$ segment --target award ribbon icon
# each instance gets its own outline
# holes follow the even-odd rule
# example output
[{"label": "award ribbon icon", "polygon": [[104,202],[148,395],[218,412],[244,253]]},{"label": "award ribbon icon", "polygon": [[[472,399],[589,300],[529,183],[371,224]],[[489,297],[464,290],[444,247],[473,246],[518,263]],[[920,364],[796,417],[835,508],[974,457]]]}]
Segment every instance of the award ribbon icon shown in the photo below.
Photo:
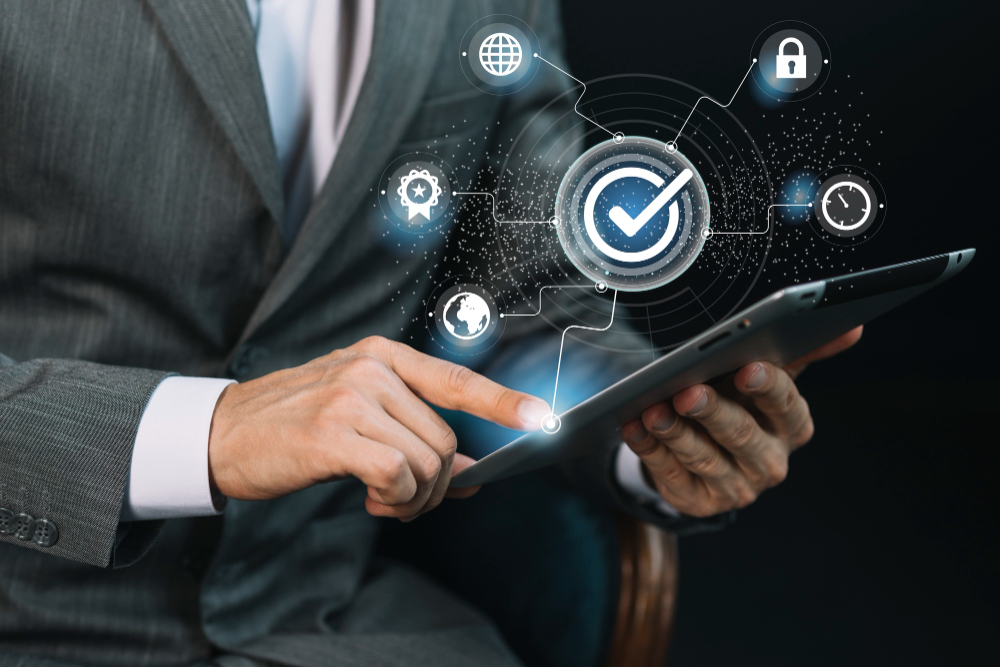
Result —
[{"label": "award ribbon icon", "polygon": [[[428,222],[431,218],[430,208],[439,203],[439,196],[443,191],[439,184],[438,178],[434,176],[426,169],[418,170],[414,169],[400,179],[400,185],[397,189],[401,205],[408,210],[408,221],[419,214],[424,216]],[[425,200],[421,202],[414,202],[410,197],[409,191],[412,190],[414,196],[419,198],[426,196]],[[408,188],[413,181],[419,181],[412,188]],[[426,188],[421,181],[427,183]]]}]

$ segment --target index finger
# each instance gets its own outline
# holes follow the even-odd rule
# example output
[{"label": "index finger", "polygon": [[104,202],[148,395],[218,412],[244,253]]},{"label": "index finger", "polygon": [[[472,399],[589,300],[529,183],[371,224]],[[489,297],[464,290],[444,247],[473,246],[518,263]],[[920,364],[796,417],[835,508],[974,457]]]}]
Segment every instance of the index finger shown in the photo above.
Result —
[{"label": "index finger", "polygon": [[489,420],[506,427],[521,430],[537,430],[550,411],[546,402],[528,394],[507,388],[465,367],[421,353],[404,344],[375,337],[363,342],[369,351],[383,360],[416,395],[441,408],[461,411]]}]

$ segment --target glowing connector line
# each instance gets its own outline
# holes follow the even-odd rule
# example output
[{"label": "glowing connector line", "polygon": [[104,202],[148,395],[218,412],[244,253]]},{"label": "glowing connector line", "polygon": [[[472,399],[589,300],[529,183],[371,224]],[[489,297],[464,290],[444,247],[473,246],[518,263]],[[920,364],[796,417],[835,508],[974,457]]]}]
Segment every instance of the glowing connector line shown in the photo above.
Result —
[{"label": "glowing connector line", "polygon": [[[614,133],[579,111],[578,106],[583,97],[586,93],[587,86],[584,82],[569,74],[569,73],[550,62],[536,53],[534,56],[580,84],[584,88],[574,106],[574,110],[578,115],[615,138],[616,142],[620,143],[618,136],[622,133]],[[624,135],[621,135],[622,139]]]},{"label": "glowing connector line", "polygon": [[733,95],[728,103],[723,104],[709,96],[701,96],[695,103],[673,141],[668,143],[668,149],[671,144],[676,150],[678,140],[681,136],[683,131],[693,115],[699,103],[703,100],[708,100],[723,108],[728,108],[732,103],[745,82],[757,61],[755,57],[750,67],[747,71]]},{"label": "glowing connector line", "polygon": [[[538,311],[531,313],[524,313],[520,314],[512,313],[501,313],[499,318],[522,317],[533,317],[541,315],[542,305],[541,297],[545,289],[587,289],[592,286],[586,285],[545,285],[540,288],[538,300]],[[597,285],[597,292],[602,293],[608,288],[604,282]]]},{"label": "glowing connector line", "polygon": [[773,204],[768,207],[767,216],[767,227],[762,231],[736,232],[726,232],[709,230],[708,238],[718,235],[761,235],[766,234],[770,231],[771,213],[772,209],[779,207],[812,207],[812,203],[806,204]]},{"label": "glowing connector line", "polygon": [[607,331],[613,325],[616,307],[618,290],[615,289],[612,306],[611,318],[607,326],[601,327],[587,327],[580,325],[571,325],[564,329],[561,339],[553,396],[551,406],[552,414],[556,414],[556,401],[558,389],[564,345],[567,332],[572,329],[577,329],[585,331],[593,331],[600,332]]},{"label": "glowing connector line", "polygon": [[471,195],[486,196],[490,198],[492,203],[492,215],[495,222],[499,224],[543,224],[554,225],[558,223],[555,217],[546,221],[507,221],[498,219],[496,213],[496,201],[494,195],[488,192],[454,192],[455,195]]}]

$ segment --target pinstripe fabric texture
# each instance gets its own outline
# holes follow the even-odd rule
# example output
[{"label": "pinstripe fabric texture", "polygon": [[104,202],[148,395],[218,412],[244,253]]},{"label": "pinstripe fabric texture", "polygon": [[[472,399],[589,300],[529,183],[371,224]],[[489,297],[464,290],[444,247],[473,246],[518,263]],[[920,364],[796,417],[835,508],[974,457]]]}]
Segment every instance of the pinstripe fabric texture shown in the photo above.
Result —
[{"label": "pinstripe fabric texture", "polygon": [[25,511],[37,518],[53,518],[59,527],[61,539],[49,549],[9,536],[0,536],[6,542],[87,563],[103,565],[111,560],[123,494],[109,493],[109,489],[123,489],[127,477],[131,447],[146,401],[165,374],[154,371],[118,368],[82,362],[37,360],[7,367],[0,375],[0,445],[4,452],[0,462],[0,483],[6,483],[14,511]]},{"label": "pinstripe fabric texture", "polygon": [[[405,152],[433,147],[470,178],[492,145],[506,145],[545,104],[554,124],[571,109],[565,77],[543,69],[525,93],[506,99],[471,92],[453,52],[468,26],[489,13],[512,12],[533,24],[547,53],[558,53],[560,36],[554,2],[471,0],[378,1],[371,66],[330,176],[287,256],[278,231],[283,213],[280,181],[244,0],[6,0],[0,4],[0,481],[11,493],[26,488],[29,510],[41,514],[36,500],[49,491],[51,517],[62,531],[57,545],[45,550],[0,537],[0,665],[90,664],[144,666],[185,664],[506,665],[517,663],[486,618],[405,567],[372,561],[379,523],[363,510],[364,487],[351,481],[321,485],[272,502],[231,502],[223,518],[117,525],[117,519],[134,435],[149,394],[166,373],[249,378],[298,364],[374,333],[421,345],[413,320],[431,286],[442,251],[400,252],[387,238],[371,192],[384,165]],[[526,143],[558,142],[559,133],[525,137]]]}]

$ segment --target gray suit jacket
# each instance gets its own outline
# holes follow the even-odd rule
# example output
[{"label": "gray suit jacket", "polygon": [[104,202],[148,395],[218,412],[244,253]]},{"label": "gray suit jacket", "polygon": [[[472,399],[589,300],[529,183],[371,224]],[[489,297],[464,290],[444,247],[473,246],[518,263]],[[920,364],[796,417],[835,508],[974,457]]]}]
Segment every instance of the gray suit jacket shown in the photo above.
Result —
[{"label": "gray suit jacket", "polygon": [[[47,0],[9,0],[0,5],[0,489],[0,505],[55,523],[60,539],[51,546],[0,534],[0,644],[21,653],[107,664],[162,664],[204,659],[213,646],[289,662],[290,642],[307,650],[289,664],[323,664],[308,657],[310,650],[366,664],[394,664],[395,648],[414,665],[423,640],[437,665],[478,635],[504,665],[510,658],[485,624],[454,634],[456,620],[397,605],[387,612],[383,601],[421,587],[414,577],[394,571],[372,579],[370,560],[378,523],[363,511],[364,488],[353,482],[328,484],[267,503],[231,502],[223,519],[120,524],[118,519],[137,426],[152,390],[168,373],[248,379],[305,361],[373,334],[419,341],[411,314],[421,312],[440,251],[398,254],[381,244],[373,188],[386,164],[403,153],[431,147],[449,159],[458,154],[469,175],[487,158],[488,147],[506,145],[540,109],[549,121],[530,124],[540,142],[555,142],[562,131],[542,136],[541,128],[562,122],[573,137],[568,79],[546,68],[524,92],[508,98],[487,96],[468,84],[454,52],[465,30],[480,17],[499,12],[517,14],[534,27],[547,54],[560,53],[559,20],[552,2],[471,0],[379,1],[371,63],[337,159],[292,248],[284,249],[278,229],[283,215],[283,192],[244,0],[139,0],[93,3]],[[613,494],[605,458],[583,472],[598,478],[603,493]],[[384,656],[367,655],[371,641],[344,639],[378,629]],[[315,640],[317,623],[328,637]]]}]

